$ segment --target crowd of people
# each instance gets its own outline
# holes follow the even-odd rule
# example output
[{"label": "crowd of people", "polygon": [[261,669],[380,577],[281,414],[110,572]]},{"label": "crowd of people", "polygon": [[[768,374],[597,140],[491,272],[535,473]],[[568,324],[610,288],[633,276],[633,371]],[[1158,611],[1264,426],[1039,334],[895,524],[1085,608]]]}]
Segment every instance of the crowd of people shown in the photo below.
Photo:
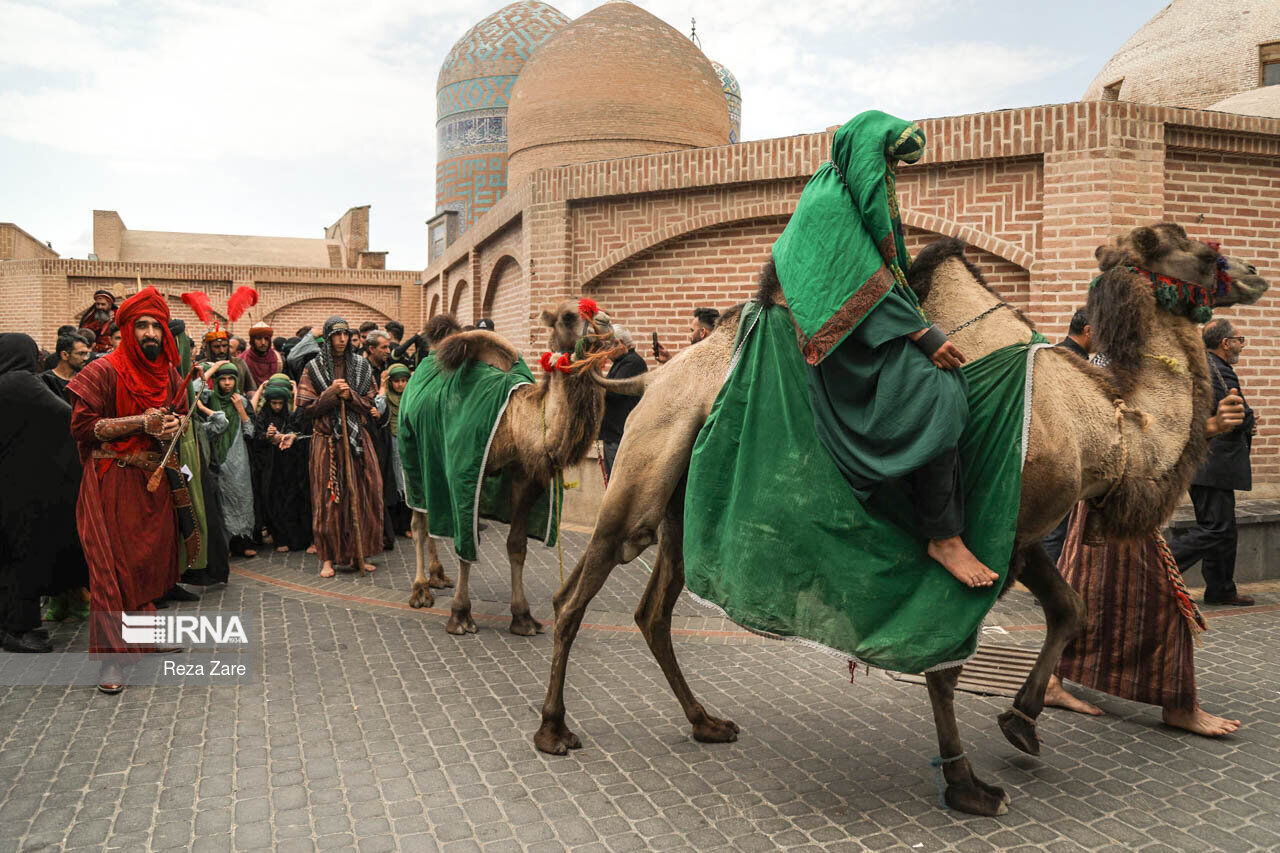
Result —
[{"label": "crowd of people", "polygon": [[[0,387],[20,416],[6,419],[0,441],[10,482],[32,484],[20,500],[0,499],[7,541],[0,572],[0,627],[7,652],[43,652],[52,649],[41,620],[88,619],[92,651],[135,654],[163,649],[126,647],[120,636],[119,612],[150,610],[199,596],[187,589],[227,582],[232,557],[255,557],[262,548],[316,554],[321,578],[333,577],[340,566],[371,573],[376,555],[412,532],[397,444],[399,402],[414,369],[442,337],[460,328],[451,318],[407,339],[399,322],[351,324],[338,315],[284,337],[262,321],[250,327],[245,340],[212,326],[196,342],[157,291],[148,287],[118,306],[112,293],[98,291],[76,326],[61,326],[51,352],[41,351],[27,334],[0,333]],[[1204,621],[1168,568],[1183,571],[1202,561],[1209,604],[1252,605],[1234,585],[1234,490],[1249,488],[1249,446],[1257,424],[1233,370],[1245,342],[1228,321],[1218,319],[1203,329],[1215,394],[1210,460],[1190,487],[1198,525],[1169,547],[1157,532],[1148,542],[1094,545],[1084,540],[1084,505],[1044,542],[1066,578],[1090,604],[1085,636],[1066,651],[1059,673],[1074,681],[1124,697],[1161,705],[1167,722],[1204,734],[1226,734],[1240,723],[1202,712],[1196,699],[1191,640]],[[629,413],[640,398],[609,393],[600,434],[601,466],[608,481]],[[629,378],[647,370],[629,331],[617,325],[608,378]],[[1117,584],[1128,584],[1143,607],[1141,632],[1126,631],[1117,621],[1133,617],[1103,605]],[[1082,358],[1096,357],[1086,313],[1079,310],[1061,347]],[[699,307],[691,317],[689,345],[696,345],[715,329],[717,311]],[[1046,701],[1090,714],[1099,709],[1067,692],[1055,677]],[[99,689],[118,693],[123,681],[115,658],[105,663]],[[653,335],[652,354],[661,365],[673,356]],[[495,330],[491,320],[482,319],[473,328]]]}]

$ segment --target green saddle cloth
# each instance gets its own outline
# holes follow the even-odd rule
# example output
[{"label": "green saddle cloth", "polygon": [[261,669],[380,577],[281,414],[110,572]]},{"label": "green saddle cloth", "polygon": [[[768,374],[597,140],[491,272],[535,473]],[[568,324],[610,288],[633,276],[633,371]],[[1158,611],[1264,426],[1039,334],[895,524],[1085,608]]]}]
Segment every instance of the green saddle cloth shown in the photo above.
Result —
[{"label": "green saddle cloth", "polygon": [[[511,477],[506,471],[486,471],[490,440],[514,390],[535,381],[522,358],[507,372],[481,362],[468,362],[454,371],[441,370],[432,354],[417,367],[403,393],[399,410],[399,448],[405,479],[406,501],[411,508],[427,511],[430,534],[433,538],[451,540],[458,559],[476,561],[480,517],[510,522]],[[528,524],[528,536],[555,548],[559,531],[559,517],[563,496],[562,478],[557,478],[532,507]]]},{"label": "green saddle cloth", "polygon": [[810,641],[872,666],[911,674],[962,663],[974,654],[981,622],[994,603],[1010,563],[1020,498],[1027,349],[1043,337],[1002,349],[964,365],[971,416],[959,442],[967,519],[965,541],[977,557],[1002,577],[992,588],[970,590],[927,556],[926,543],[916,531],[909,497],[902,482],[884,483],[862,504],[817,436],[806,386],[806,364],[796,345],[796,330],[785,306],[762,308],[752,301],[742,315],[731,371],[694,446],[686,492],[684,550],[687,587],[694,595],[722,609],[734,621],[750,629]]}]

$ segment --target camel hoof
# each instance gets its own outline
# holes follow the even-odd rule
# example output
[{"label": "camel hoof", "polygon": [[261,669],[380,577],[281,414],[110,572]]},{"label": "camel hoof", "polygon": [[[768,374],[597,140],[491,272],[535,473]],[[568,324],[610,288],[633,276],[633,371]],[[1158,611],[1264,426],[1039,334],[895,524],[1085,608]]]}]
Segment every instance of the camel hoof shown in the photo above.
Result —
[{"label": "camel hoof", "polygon": [[998,723],[1000,728],[1009,742],[1023,752],[1035,756],[1040,755],[1040,744],[1036,731],[1036,726],[1011,710],[999,714]]},{"label": "camel hoof", "polygon": [[471,616],[470,608],[468,607],[462,610],[455,609],[451,611],[451,616],[446,625],[446,631],[451,634],[461,636],[470,633],[474,634],[478,630],[474,621]]},{"label": "camel hoof", "polygon": [[956,785],[948,785],[943,798],[949,808],[968,814],[992,817],[1006,814],[1009,809],[1010,798],[1003,790],[997,787],[979,783],[979,786],[967,787]]},{"label": "camel hoof", "polygon": [[453,580],[445,576],[441,567],[438,567],[434,570],[430,571],[428,582],[428,586],[434,589],[440,589],[453,588],[455,584]]},{"label": "camel hoof", "polygon": [[708,716],[701,721],[693,725],[692,733],[695,740],[705,743],[727,743],[737,741],[740,730],[739,726],[731,721]]},{"label": "camel hoof", "polygon": [[578,736],[568,729],[563,723],[555,724],[544,722],[535,735],[534,742],[535,746],[539,751],[549,754],[562,756],[567,754],[569,750],[581,749],[582,744]]},{"label": "camel hoof", "polygon": [[427,585],[420,584],[415,582],[409,603],[412,608],[429,608],[433,606],[435,602],[434,596],[431,592]]},{"label": "camel hoof", "polygon": [[510,624],[510,632],[515,635],[531,637],[543,632],[543,626],[527,611],[522,614],[514,614]]}]

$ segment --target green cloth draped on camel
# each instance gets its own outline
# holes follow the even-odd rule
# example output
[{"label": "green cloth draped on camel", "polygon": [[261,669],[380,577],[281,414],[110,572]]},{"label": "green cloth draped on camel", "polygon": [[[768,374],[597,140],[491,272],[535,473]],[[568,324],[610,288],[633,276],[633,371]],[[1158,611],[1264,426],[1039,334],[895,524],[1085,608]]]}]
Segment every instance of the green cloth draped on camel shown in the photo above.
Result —
[{"label": "green cloth draped on camel", "polygon": [[[400,400],[398,438],[408,506],[426,512],[432,538],[451,539],[458,558],[473,562],[477,557],[479,517],[510,522],[510,480],[500,472],[488,472],[483,479],[491,438],[514,389],[535,381],[522,358],[507,372],[480,361],[469,361],[453,371],[441,370],[433,353],[414,372]],[[564,486],[558,480],[535,502],[528,521],[529,537],[543,541],[549,547],[556,547]]]},{"label": "green cloth draped on camel", "polygon": [[[771,254],[786,306],[752,307],[742,320],[734,366],[694,447],[686,505],[685,553],[690,588],[750,627],[813,640],[879,666],[916,671],[961,660],[974,650],[977,627],[994,600],[1011,554],[1019,498],[1024,346],[1000,351],[960,369],[964,357],[928,322],[905,276],[909,265],[895,191],[895,164],[919,160],[926,140],[916,124],[870,110],[845,123],[833,136],[830,159],[811,178]],[[778,507],[761,496],[789,495]]]},{"label": "green cloth draped on camel", "polygon": [[735,621],[754,630],[811,640],[876,667],[915,673],[968,659],[976,649],[978,628],[997,597],[1012,554],[1021,483],[1021,438],[1027,344],[1008,347],[965,365],[971,415],[959,443],[969,548],[1002,578],[991,587],[970,588],[956,581],[926,554],[926,543],[916,531],[910,498],[901,482],[884,484],[866,504],[860,502],[818,436],[804,380],[807,367],[797,348],[794,327],[785,307],[749,304],[740,323],[735,364],[695,445],[688,476],[684,544],[686,583],[691,592],[721,608]]}]

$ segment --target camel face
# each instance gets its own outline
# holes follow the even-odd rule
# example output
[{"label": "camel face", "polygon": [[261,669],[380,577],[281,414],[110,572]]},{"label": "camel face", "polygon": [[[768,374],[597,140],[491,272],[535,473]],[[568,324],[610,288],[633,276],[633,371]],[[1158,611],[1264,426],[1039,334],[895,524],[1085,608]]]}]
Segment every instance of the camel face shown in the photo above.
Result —
[{"label": "camel face", "polygon": [[1227,292],[1217,297],[1216,304],[1220,306],[1238,304],[1252,304],[1258,301],[1268,289],[1268,284],[1258,273],[1254,266],[1236,258],[1226,257],[1227,266],[1225,271],[1231,280]]},{"label": "camel face", "polygon": [[1154,226],[1136,228],[1127,234],[1116,238],[1112,245],[1099,247],[1095,254],[1104,273],[1116,266],[1124,265],[1137,267],[1196,284],[1211,291],[1216,289],[1216,278],[1218,253],[1206,244],[1189,239],[1182,227],[1172,223],[1160,223]]},{"label": "camel face", "polygon": [[549,349],[554,352],[572,352],[577,342],[583,335],[585,322],[579,313],[577,302],[572,300],[565,300],[557,305],[554,310],[544,309],[541,314],[544,325],[550,328]]},{"label": "camel face", "polygon": [[579,302],[572,300],[567,300],[560,303],[554,310],[546,309],[542,311],[542,321],[550,330],[549,348],[554,352],[573,352],[579,340],[587,338],[582,352],[587,355],[611,350],[615,343],[611,319],[602,311],[598,312],[592,320],[588,320],[579,312]]},{"label": "camel face", "polygon": [[1222,256],[1211,246],[1189,238],[1181,227],[1172,223],[1161,223],[1153,226],[1136,228],[1127,235],[1116,238],[1113,244],[1099,247],[1095,254],[1103,272],[1119,265],[1130,265],[1196,284],[1213,292],[1217,290],[1217,276],[1219,257],[1226,259],[1225,271],[1230,280],[1225,293],[1218,294],[1215,301],[1217,305],[1251,304],[1258,301],[1268,288],[1268,284],[1257,272],[1254,266],[1240,259]]}]

